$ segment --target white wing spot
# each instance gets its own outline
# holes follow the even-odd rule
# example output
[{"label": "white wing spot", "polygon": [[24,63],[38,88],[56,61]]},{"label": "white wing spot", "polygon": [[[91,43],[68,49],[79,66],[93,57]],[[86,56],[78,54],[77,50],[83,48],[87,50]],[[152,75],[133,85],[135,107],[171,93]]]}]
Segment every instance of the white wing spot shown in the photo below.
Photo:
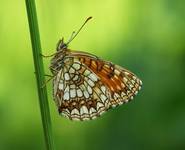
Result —
[{"label": "white wing spot", "polygon": [[116,75],[120,75],[120,70],[119,72],[116,68],[114,71],[114,72]]},{"label": "white wing spot", "polygon": [[71,90],[70,91],[70,97],[73,98],[76,96],[76,91],[77,90],[73,89]]},{"label": "white wing spot", "polygon": [[75,73],[75,69],[72,68],[72,66],[69,70],[69,73]]},{"label": "white wing spot", "polygon": [[69,100],[69,92],[65,92],[67,93],[64,93],[64,100]]},{"label": "white wing spot", "polygon": [[135,80],[136,80],[136,77],[135,76],[131,77]]},{"label": "white wing spot", "polygon": [[87,86],[87,91],[88,89],[89,94],[92,94],[92,88],[89,86]]},{"label": "white wing spot", "polygon": [[114,99],[116,99],[120,97],[119,94],[115,93],[114,95]]},{"label": "white wing spot", "polygon": [[81,120],[78,118],[72,118],[72,120],[77,121]]},{"label": "white wing spot", "polygon": [[92,72],[89,76],[90,79],[94,81],[97,81],[97,78]]},{"label": "white wing spot", "polygon": [[59,89],[62,90],[64,89],[64,87],[63,83],[59,83]]},{"label": "white wing spot", "polygon": [[85,76],[88,76],[91,72],[90,71],[86,69],[84,73]]},{"label": "white wing spot", "polygon": [[125,75],[127,75],[131,74],[125,71],[125,73],[124,71]]},{"label": "white wing spot", "polygon": [[142,81],[140,79],[139,81],[142,86]]},{"label": "white wing spot", "polygon": [[82,97],[82,95],[83,95],[81,90],[79,89],[78,88],[77,93],[78,97]]},{"label": "white wing spot", "polygon": [[93,87],[95,85],[93,81],[89,79],[88,81],[87,81],[90,86]]},{"label": "white wing spot", "polygon": [[126,83],[128,80],[126,77],[123,77],[124,82]]},{"label": "white wing spot", "polygon": [[105,94],[106,90],[106,87],[105,86],[101,86],[101,89],[104,94]]},{"label": "white wing spot", "polygon": [[122,97],[126,96],[126,95],[123,91],[121,94]]},{"label": "white wing spot", "polygon": [[99,102],[97,102],[97,103],[97,110],[98,110],[103,107],[105,106],[101,103]]},{"label": "white wing spot", "polygon": [[85,98],[89,98],[89,95],[87,91],[85,89],[84,94]]},{"label": "white wing spot", "polygon": [[73,79],[75,81],[78,79],[78,75],[75,75]]},{"label": "white wing spot", "polygon": [[84,114],[88,114],[88,109],[86,108],[87,107],[83,105],[80,109],[80,114],[83,115]]},{"label": "white wing spot", "polygon": [[129,87],[130,89],[134,87],[132,84],[129,84]]},{"label": "white wing spot", "polygon": [[125,103],[129,102],[128,101],[128,99],[125,99]]},{"label": "white wing spot", "polygon": [[97,116],[93,116],[92,119],[98,118],[97,117]]},{"label": "white wing spot", "polygon": [[96,112],[96,111],[92,106],[89,111],[90,115],[93,115],[91,114]]},{"label": "white wing spot", "polygon": [[65,80],[69,80],[70,78],[69,74],[67,73],[65,73],[64,76]]},{"label": "white wing spot", "polygon": [[79,70],[80,68],[80,64],[76,63],[74,63],[73,66],[76,70]]},{"label": "white wing spot", "polygon": [[104,94],[101,94],[100,97],[103,103],[107,98]]},{"label": "white wing spot", "polygon": [[119,101],[119,105],[122,105],[123,103],[123,101]]},{"label": "white wing spot", "polygon": [[75,115],[73,114],[79,115],[79,112],[76,108],[71,111],[71,115]]},{"label": "white wing spot", "polygon": [[72,89],[76,87],[75,84],[71,84],[70,87]]},{"label": "white wing spot", "polygon": [[115,94],[114,93],[114,98],[116,101],[117,98]]},{"label": "white wing spot", "polygon": [[135,84],[136,83],[135,80],[131,80],[132,84]]}]

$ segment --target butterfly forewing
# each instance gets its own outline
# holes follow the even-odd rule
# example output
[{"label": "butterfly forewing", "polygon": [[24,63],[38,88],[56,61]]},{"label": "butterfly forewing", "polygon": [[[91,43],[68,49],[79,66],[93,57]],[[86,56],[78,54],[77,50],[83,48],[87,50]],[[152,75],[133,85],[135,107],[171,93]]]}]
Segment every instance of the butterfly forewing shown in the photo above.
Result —
[{"label": "butterfly forewing", "polygon": [[81,62],[82,63],[86,65],[87,65],[88,68],[93,71],[108,88],[111,96],[109,101],[110,105],[110,107],[113,107],[120,104],[127,102],[132,99],[137,94],[138,90],[140,90],[142,84],[141,80],[132,73],[129,71],[117,65],[115,65],[110,62],[105,61],[90,55],[83,53],[80,55],[81,54],[76,55],[72,55],[78,57]]}]

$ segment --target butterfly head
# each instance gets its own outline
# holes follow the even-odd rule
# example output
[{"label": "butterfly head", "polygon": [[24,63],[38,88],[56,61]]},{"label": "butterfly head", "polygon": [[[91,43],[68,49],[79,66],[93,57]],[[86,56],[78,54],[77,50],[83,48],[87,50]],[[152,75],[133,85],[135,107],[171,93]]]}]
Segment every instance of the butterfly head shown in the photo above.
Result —
[{"label": "butterfly head", "polygon": [[63,38],[60,40],[59,41],[57,44],[57,49],[56,47],[57,52],[60,51],[61,51],[67,48],[68,46],[68,44],[64,43],[64,38]]}]

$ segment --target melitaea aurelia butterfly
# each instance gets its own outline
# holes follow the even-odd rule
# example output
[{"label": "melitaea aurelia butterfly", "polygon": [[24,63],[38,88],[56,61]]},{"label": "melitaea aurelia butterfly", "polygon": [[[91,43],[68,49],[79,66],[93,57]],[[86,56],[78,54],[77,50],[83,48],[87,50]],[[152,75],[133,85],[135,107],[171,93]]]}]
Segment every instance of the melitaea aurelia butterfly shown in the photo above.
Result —
[{"label": "melitaea aurelia butterfly", "polygon": [[137,94],[141,87],[142,81],[135,75],[129,71],[119,66],[107,61],[105,61],[94,55],[84,52],[79,51],[75,51],[68,49],[68,45],[71,40],[78,34],[81,29],[85,24],[91,18],[90,16],[74,36],[74,33],[71,39],[67,44],[63,42],[63,39],[58,42],[57,48],[57,52],[51,56],[55,56],[51,60],[50,70],[54,76],[53,81],[53,96],[57,106],[60,114],[72,120],[79,120],[81,121],[94,119],[100,116],[105,112],[111,108],[121,105],[133,99],[133,97]]}]

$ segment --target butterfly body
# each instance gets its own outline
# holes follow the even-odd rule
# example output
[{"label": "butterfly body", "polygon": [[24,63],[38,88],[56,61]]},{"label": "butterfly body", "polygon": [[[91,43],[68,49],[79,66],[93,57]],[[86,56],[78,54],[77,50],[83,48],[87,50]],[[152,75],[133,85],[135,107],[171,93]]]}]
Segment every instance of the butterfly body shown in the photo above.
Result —
[{"label": "butterfly body", "polygon": [[58,108],[59,113],[68,118],[72,120],[90,120],[100,116],[109,109],[116,106],[126,103],[134,97],[140,89],[142,84],[141,80],[129,71],[119,66],[107,61],[105,61],[94,55],[84,52],[79,51],[75,51],[68,49],[66,44],[62,40],[58,42],[57,51],[51,61],[50,69],[54,76],[53,83],[53,96]]}]

